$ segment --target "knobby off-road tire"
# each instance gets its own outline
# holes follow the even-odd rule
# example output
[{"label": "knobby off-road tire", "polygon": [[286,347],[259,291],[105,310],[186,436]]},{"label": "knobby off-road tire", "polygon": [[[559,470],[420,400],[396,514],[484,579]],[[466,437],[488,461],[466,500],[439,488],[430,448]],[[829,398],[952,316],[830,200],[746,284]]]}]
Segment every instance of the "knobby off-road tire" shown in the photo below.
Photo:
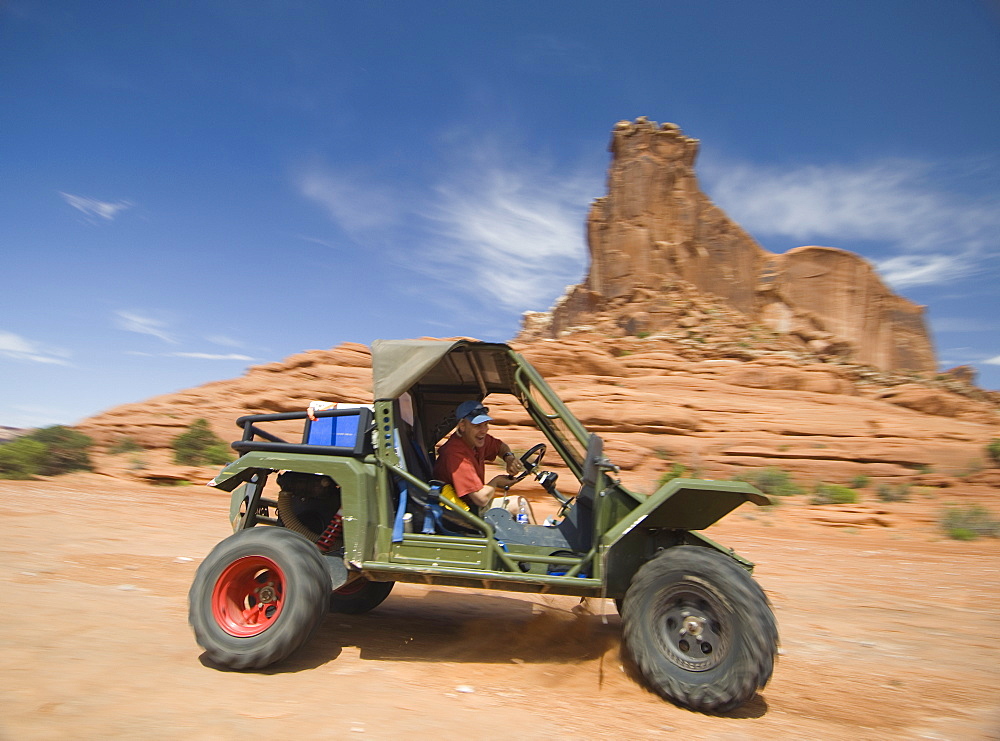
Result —
[{"label": "knobby off-road tire", "polygon": [[220,542],[200,565],[189,593],[189,620],[197,640],[211,661],[225,668],[236,670],[260,669],[285,658],[307,641],[323,619],[330,588],[330,576],[315,544],[298,534],[282,528],[262,526],[240,531]]},{"label": "knobby off-road tire", "polygon": [[726,712],[745,703],[770,680],[779,642],[776,624],[768,599],[761,588],[738,563],[716,550],[698,546],[678,546],[666,550],[639,568],[625,596],[622,611],[624,646],[651,687],[670,701],[703,712]]},{"label": "knobby off-road tire", "polygon": [[331,593],[329,603],[330,612],[349,614],[362,614],[370,611],[379,605],[387,598],[395,583],[391,581],[381,582],[370,581],[364,578],[360,578]]}]

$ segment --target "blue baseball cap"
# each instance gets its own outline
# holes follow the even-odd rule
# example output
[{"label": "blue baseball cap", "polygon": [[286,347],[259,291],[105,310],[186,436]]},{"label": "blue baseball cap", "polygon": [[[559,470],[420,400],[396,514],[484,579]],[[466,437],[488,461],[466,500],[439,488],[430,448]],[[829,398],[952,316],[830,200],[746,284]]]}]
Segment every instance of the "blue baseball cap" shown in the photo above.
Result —
[{"label": "blue baseball cap", "polygon": [[467,419],[473,424],[479,424],[493,420],[488,414],[488,408],[484,406],[480,401],[474,400],[468,400],[461,403],[456,410],[456,420]]}]

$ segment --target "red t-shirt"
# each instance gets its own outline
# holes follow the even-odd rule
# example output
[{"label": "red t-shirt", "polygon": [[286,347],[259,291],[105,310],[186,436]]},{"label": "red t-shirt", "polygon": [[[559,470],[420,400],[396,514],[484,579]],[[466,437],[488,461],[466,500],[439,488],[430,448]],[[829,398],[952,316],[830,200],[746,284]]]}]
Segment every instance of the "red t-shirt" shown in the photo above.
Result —
[{"label": "red t-shirt", "polygon": [[481,448],[472,448],[457,434],[455,434],[439,448],[433,474],[436,479],[452,484],[459,496],[464,497],[482,488],[485,483],[485,462],[495,460],[500,452],[501,441],[487,433],[484,444]]}]

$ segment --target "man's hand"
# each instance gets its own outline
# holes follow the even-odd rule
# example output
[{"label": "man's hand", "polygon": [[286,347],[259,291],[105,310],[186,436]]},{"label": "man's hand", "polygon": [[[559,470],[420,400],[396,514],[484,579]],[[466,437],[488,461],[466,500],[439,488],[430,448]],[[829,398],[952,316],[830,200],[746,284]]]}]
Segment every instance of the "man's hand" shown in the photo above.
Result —
[{"label": "man's hand", "polygon": [[504,459],[506,471],[509,476],[515,476],[523,471],[524,467],[520,459],[511,453],[510,455],[506,455]]},{"label": "man's hand", "polygon": [[515,483],[511,476],[506,476],[500,475],[493,478],[489,483],[489,485],[497,489],[507,489]]},{"label": "man's hand", "polygon": [[479,490],[468,494],[467,497],[470,501],[480,507],[484,507],[490,504],[493,498],[505,491],[515,482],[510,476],[498,475],[493,478]]}]

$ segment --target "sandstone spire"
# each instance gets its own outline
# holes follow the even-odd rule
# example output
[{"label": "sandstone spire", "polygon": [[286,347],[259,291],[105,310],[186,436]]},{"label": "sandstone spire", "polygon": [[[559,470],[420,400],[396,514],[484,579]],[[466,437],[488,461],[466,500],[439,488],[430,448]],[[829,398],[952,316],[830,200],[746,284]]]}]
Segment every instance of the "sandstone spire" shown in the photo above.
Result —
[{"label": "sandstone spire", "polygon": [[659,125],[643,117],[615,124],[609,149],[612,153],[607,196],[594,200],[588,217],[587,236],[591,261],[585,283],[571,287],[550,312],[526,314],[521,339],[564,336],[580,325],[593,326],[598,316],[605,331],[609,312],[614,315],[614,329],[623,335],[636,333],[636,316],[641,315],[644,333],[668,329],[672,317],[652,311],[644,305],[679,281],[688,283],[700,292],[717,296],[732,308],[801,344],[803,350],[843,356],[850,361],[892,371],[934,372],[936,361],[921,307],[891,292],[867,261],[853,253],[831,247],[803,246],[780,255],[768,252],[702,192],[693,169],[700,141],[685,136],[674,123]]}]

